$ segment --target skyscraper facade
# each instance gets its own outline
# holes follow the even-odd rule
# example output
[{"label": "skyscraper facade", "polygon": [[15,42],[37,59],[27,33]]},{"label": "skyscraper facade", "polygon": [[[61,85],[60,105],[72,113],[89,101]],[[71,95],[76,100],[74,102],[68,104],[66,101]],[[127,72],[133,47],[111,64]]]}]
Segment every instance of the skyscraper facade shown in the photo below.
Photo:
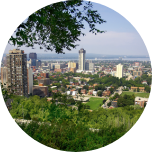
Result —
[{"label": "skyscraper facade", "polygon": [[32,52],[32,53],[29,54],[29,58],[32,59],[37,59],[37,54]]},{"label": "skyscraper facade", "polygon": [[32,53],[29,54],[29,58],[31,59],[31,66],[36,66],[37,54],[32,52]]},{"label": "skyscraper facade", "polygon": [[7,86],[8,78],[8,76],[7,67],[1,67],[1,82],[3,85],[6,84],[5,86]]},{"label": "skyscraper facade", "polygon": [[119,79],[123,77],[123,65],[119,64],[115,67],[117,68],[116,75]]},{"label": "skyscraper facade", "polygon": [[86,51],[84,49],[80,49],[79,52],[79,70],[83,70],[84,72],[85,68],[85,55]]},{"label": "skyscraper facade", "polygon": [[22,95],[26,96],[28,94],[27,79],[27,57],[23,50],[13,49],[15,50],[10,50],[8,55],[7,53],[7,68],[8,72],[7,70],[8,78],[8,86],[10,86],[10,91],[14,91],[12,92],[17,95]]}]

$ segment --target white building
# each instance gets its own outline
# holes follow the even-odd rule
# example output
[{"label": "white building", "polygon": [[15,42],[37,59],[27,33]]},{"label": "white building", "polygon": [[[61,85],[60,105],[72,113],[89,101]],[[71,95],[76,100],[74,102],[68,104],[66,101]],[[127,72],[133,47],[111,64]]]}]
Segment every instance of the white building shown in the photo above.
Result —
[{"label": "white building", "polygon": [[78,92],[76,91],[72,91],[72,96],[76,96]]},{"label": "white building", "polygon": [[83,70],[81,71],[85,70],[85,55],[86,51],[84,49],[80,49],[79,52],[79,70]]},{"label": "white building", "polygon": [[97,96],[97,91],[93,91],[93,95]]},{"label": "white building", "polygon": [[115,67],[117,67],[116,76],[116,77],[120,78],[119,79],[123,77],[123,65],[119,64]]},{"label": "white building", "polygon": [[27,68],[27,72],[28,82],[28,94],[31,94],[32,93],[33,83],[33,70],[31,68]]},{"label": "white building", "polygon": [[67,91],[67,95],[71,95],[71,91]]}]

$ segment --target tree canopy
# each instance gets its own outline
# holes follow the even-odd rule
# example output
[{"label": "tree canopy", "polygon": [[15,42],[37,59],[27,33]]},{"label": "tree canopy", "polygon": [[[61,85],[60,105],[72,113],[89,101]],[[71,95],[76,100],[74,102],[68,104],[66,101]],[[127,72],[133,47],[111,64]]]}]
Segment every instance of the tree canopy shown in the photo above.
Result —
[{"label": "tree canopy", "polygon": [[85,28],[83,23],[87,23],[89,26],[89,32],[91,32],[95,34],[106,32],[100,30],[96,28],[96,24],[101,24],[105,22],[107,22],[106,21],[102,19],[99,13],[95,10],[93,10],[93,6],[91,2],[89,2],[81,0],[75,0],[73,1],[66,1],[52,4],[45,7],[35,12],[31,15],[22,23],[18,26],[15,32],[11,37],[8,42],[13,45],[17,45],[18,47],[23,46],[30,47],[34,48],[35,44],[38,45],[40,49],[44,49],[46,51],[50,50],[51,51],[55,50],[56,53],[64,53],[63,49],[71,50],[73,48],[77,48],[75,47],[79,44],[75,44],[76,41],[80,41],[79,36],[83,35],[84,36],[86,34],[81,31]]}]

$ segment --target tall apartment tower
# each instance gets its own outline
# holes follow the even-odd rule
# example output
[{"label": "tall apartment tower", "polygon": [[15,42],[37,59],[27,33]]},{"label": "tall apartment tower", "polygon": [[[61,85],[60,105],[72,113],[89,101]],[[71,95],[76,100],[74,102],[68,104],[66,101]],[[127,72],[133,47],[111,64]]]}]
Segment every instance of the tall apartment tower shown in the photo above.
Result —
[{"label": "tall apartment tower", "polygon": [[119,79],[123,77],[123,65],[119,64],[115,67],[117,68],[116,75]]},{"label": "tall apartment tower", "polygon": [[28,92],[27,79],[27,57],[23,50],[13,49],[15,50],[10,50],[8,55],[7,53],[7,68],[8,72],[7,70],[8,78],[8,86],[10,86],[10,91],[14,91],[13,93],[17,95],[27,96]]},{"label": "tall apartment tower", "polygon": [[85,70],[85,55],[86,51],[84,49],[80,49],[79,52],[79,70]]},{"label": "tall apartment tower", "polygon": [[[7,86],[8,80],[8,76],[7,67],[1,67],[1,83],[5,86]],[[7,85],[4,85],[5,84]]]}]

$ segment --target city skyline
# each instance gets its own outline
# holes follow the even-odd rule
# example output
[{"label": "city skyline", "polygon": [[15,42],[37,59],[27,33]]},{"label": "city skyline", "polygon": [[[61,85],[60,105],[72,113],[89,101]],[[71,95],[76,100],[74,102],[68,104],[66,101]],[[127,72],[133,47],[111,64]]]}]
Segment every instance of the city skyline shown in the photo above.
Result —
[{"label": "city skyline", "polygon": [[[98,11],[101,15],[102,18],[108,22],[96,26],[100,29],[107,32],[95,35],[89,32],[88,31],[88,25],[85,24],[85,29],[82,31],[87,35],[85,36],[81,36],[79,37],[81,41],[79,42],[74,43],[80,45],[70,51],[69,51],[65,49],[64,50],[65,53],[69,53],[73,54],[75,53],[82,48],[86,49],[88,54],[91,53],[97,54],[116,55],[137,55],[135,54],[142,55],[149,55],[145,45],[141,37],[136,29],[132,26],[130,22],[125,19],[125,18],[115,11],[107,7],[97,3],[93,3],[94,7],[93,8]],[[23,46],[18,49],[25,50],[26,53],[34,52],[38,53],[51,54],[55,54],[55,51],[51,52],[52,51],[44,52],[44,50],[39,50],[39,46],[34,46],[35,49],[29,48]],[[10,50],[15,49],[17,48],[8,44],[7,45],[4,52],[5,53],[6,53]]]}]

